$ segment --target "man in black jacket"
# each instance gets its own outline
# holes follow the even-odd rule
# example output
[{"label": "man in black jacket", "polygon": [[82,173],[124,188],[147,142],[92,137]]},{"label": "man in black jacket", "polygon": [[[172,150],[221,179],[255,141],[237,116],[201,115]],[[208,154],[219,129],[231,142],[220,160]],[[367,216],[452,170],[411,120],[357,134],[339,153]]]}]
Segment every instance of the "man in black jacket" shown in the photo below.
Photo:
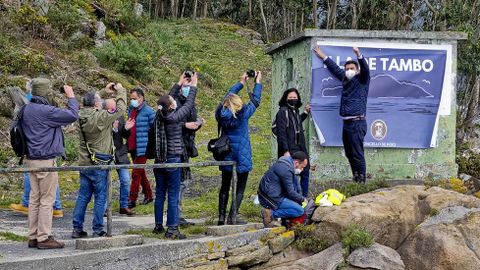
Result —
[{"label": "man in black jacket", "polygon": [[[126,123],[123,115],[113,123],[113,140],[115,148],[115,164],[119,165],[124,164],[130,164],[130,160],[128,157],[128,148],[124,140],[128,139],[130,135],[130,129],[134,126],[135,120],[130,118]],[[132,216],[133,212],[128,206],[128,198],[130,191],[130,174],[128,169],[118,169],[117,172],[119,177],[120,187],[120,191],[119,200],[120,206],[119,213],[124,214],[128,216]],[[115,113],[116,109],[116,104],[115,100],[111,99],[107,99],[105,102],[105,109],[111,113]]]},{"label": "man in black jacket", "polygon": [[343,120],[343,127],[342,138],[346,155],[349,161],[352,171],[354,181],[362,183],[366,182],[366,166],[363,143],[367,131],[366,116],[366,109],[370,78],[369,66],[365,59],[358,48],[354,46],[353,50],[359,61],[350,60],[346,61],[343,70],[317,46],[314,50],[318,56],[323,60],[329,71],[341,81],[343,85],[340,106],[340,115]]},{"label": "man in black jacket", "polygon": [[[195,143],[195,134],[201,127],[203,123],[203,119],[198,119],[195,105],[182,122],[183,122],[182,134],[184,145],[184,152],[181,159],[181,163],[188,163],[190,158],[198,157],[198,152]],[[186,77],[184,72],[181,76],[178,83],[174,85],[170,91],[169,95],[175,99],[178,107],[180,107],[184,105],[189,94],[191,85],[191,78]],[[183,217],[182,210],[182,204],[185,193],[192,179],[190,167],[186,167],[182,169],[180,186],[179,203],[178,207],[179,211],[179,225],[183,226],[196,225],[193,223],[188,221]]]},{"label": "man in black jacket", "polygon": [[268,170],[262,178],[258,190],[258,195],[259,201],[262,207],[262,212],[263,222],[266,227],[271,227],[273,223],[273,219],[282,218],[292,218],[302,216],[305,210],[301,207],[302,203],[307,201],[307,199],[297,192],[294,185],[295,175],[300,174],[303,169],[308,165],[307,155],[303,152],[299,151],[287,156],[280,157],[276,163]]}]

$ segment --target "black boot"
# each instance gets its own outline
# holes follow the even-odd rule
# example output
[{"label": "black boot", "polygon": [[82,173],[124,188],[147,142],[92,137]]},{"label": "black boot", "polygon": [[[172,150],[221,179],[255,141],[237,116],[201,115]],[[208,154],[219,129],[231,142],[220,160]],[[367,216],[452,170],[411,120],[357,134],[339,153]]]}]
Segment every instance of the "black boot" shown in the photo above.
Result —
[{"label": "black boot", "polygon": [[220,193],[219,196],[219,209],[218,226],[225,225],[226,211],[227,206],[228,202],[228,193]]},{"label": "black boot", "polygon": [[[236,198],[236,225],[242,225],[247,224],[247,222],[238,218],[238,214],[241,204],[243,200],[243,192],[238,192]],[[232,219],[233,213],[232,209],[233,205],[232,206],[229,213],[227,221],[227,224],[232,225],[233,225],[233,221]]]}]

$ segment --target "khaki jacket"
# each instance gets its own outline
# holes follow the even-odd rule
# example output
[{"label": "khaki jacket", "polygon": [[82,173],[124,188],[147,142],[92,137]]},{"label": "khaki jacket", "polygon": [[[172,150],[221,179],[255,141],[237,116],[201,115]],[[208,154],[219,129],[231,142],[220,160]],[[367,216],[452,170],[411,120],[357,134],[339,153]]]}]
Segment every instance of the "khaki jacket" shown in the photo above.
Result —
[{"label": "khaki jacket", "polygon": [[[116,104],[117,102],[117,111],[114,113],[110,113],[105,110],[101,110],[91,107],[85,107],[80,110],[79,124],[81,125],[87,141],[91,153],[114,154],[114,147],[112,133],[112,125],[115,120],[126,113],[126,102],[127,98],[125,89],[122,88],[117,91]],[[80,132],[79,163],[80,166],[85,166],[92,165],[82,132]]]}]

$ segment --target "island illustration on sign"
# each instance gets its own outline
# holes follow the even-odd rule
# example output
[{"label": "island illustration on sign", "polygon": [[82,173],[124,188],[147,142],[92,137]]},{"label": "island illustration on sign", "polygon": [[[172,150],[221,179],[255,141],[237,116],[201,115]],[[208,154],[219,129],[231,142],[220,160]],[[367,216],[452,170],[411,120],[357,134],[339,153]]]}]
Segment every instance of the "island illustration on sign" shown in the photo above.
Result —
[{"label": "island illustration on sign", "polygon": [[[388,128],[388,133],[380,137],[367,131],[365,142],[365,147],[431,148],[431,140],[439,108],[445,73],[446,50],[405,49],[391,48],[363,48],[359,47],[369,66],[370,74],[370,80],[367,107],[367,126],[377,125],[379,120]],[[333,75],[326,67],[321,59],[320,60],[312,50],[312,98],[311,102],[314,120],[325,141],[322,145],[329,146],[342,146],[341,133],[342,122],[339,112],[340,100],[344,82]],[[352,47],[342,46],[321,46],[322,50],[342,69],[346,60],[355,59]]]}]

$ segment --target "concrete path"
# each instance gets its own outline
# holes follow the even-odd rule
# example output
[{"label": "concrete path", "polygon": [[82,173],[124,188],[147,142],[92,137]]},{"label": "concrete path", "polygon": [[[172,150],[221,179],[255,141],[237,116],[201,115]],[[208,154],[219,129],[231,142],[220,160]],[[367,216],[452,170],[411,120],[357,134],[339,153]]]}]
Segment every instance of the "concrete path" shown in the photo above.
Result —
[{"label": "concrete path", "polygon": [[[29,249],[26,242],[4,241],[0,240],[0,262],[21,260],[26,259],[41,258],[47,255],[55,254],[61,256],[78,253],[74,248],[74,240],[71,239],[72,225],[72,210],[66,210],[64,218],[53,218],[53,234],[55,238],[64,241],[66,245],[64,249],[58,250],[43,251],[36,249]],[[130,217],[123,215],[114,214],[113,219],[113,235],[120,235],[129,230],[136,229],[154,229],[154,216],[143,216],[137,215]],[[19,235],[28,236],[28,218],[25,214],[4,209],[0,209],[0,231],[13,233]],[[91,235],[92,233],[91,227],[93,217],[91,212],[87,212],[84,229]],[[206,222],[202,219],[189,219],[197,224]],[[106,217],[104,220],[106,226]],[[145,241],[154,241],[148,239]]]}]

